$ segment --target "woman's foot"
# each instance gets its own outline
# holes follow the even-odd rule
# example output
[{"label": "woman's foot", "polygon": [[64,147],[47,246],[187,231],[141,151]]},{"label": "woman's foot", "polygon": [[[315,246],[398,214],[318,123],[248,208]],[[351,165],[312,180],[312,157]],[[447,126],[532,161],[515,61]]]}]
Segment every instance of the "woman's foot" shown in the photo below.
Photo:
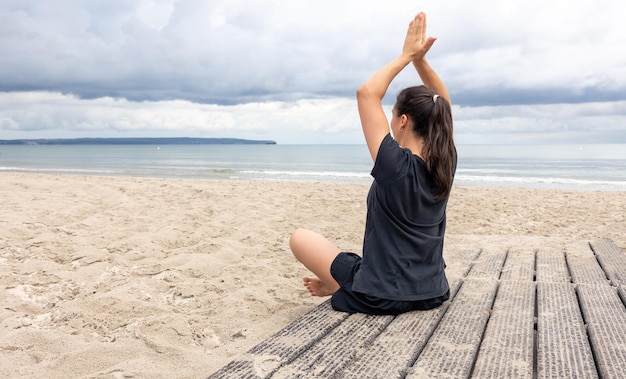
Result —
[{"label": "woman's foot", "polygon": [[322,282],[319,278],[315,277],[303,277],[303,283],[312,296],[320,296],[318,297],[330,296],[336,292],[338,288],[331,287]]}]

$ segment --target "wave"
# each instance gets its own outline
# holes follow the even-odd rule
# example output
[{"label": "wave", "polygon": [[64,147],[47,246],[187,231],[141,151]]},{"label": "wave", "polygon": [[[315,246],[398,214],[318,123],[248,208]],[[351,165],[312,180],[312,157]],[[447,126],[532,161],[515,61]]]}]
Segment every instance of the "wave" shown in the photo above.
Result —
[{"label": "wave", "polygon": [[575,189],[577,188],[586,189],[626,190],[626,181],[622,180],[590,179],[554,177],[528,177],[520,176],[464,175],[463,174],[455,176],[455,182],[459,184],[474,184],[507,185],[521,187],[529,187],[536,188],[540,187],[553,188],[562,188]]},{"label": "wave", "polygon": [[[148,168],[126,167],[122,169],[78,168],[29,168],[9,166],[0,166],[0,172],[23,172],[113,176],[167,177],[178,178],[242,180],[260,180],[281,181],[371,183],[372,179],[369,171],[295,170],[277,170],[226,168],[170,167],[160,167],[156,166]],[[621,176],[613,180],[605,178],[600,179],[590,178],[573,178],[558,176],[525,176],[510,170],[486,169],[458,170],[455,179],[455,184],[463,186],[482,186],[567,189],[626,191],[626,180]]]},{"label": "wave", "polygon": [[89,169],[67,168],[35,168],[13,167],[4,167],[0,166],[0,172],[4,171],[21,172],[46,173],[71,173],[91,175],[112,175],[123,174],[122,172],[110,170],[98,169]]},{"label": "wave", "polygon": [[276,170],[241,170],[240,173],[245,174],[275,176],[302,177],[332,177],[339,178],[343,177],[348,178],[371,178],[370,173],[356,172],[350,172],[328,171],[298,171]]}]

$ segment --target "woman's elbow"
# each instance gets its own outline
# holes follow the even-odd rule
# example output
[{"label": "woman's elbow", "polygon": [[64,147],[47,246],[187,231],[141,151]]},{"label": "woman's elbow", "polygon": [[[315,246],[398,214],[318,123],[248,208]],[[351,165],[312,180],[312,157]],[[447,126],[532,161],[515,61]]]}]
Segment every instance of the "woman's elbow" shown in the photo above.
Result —
[{"label": "woman's elbow", "polygon": [[356,91],[356,98],[358,99],[364,96],[365,90],[364,86],[363,85],[359,87],[358,87]]},{"label": "woman's elbow", "polygon": [[364,100],[372,97],[373,93],[371,89],[366,85],[364,84],[359,87],[356,92],[356,96],[357,100]]}]

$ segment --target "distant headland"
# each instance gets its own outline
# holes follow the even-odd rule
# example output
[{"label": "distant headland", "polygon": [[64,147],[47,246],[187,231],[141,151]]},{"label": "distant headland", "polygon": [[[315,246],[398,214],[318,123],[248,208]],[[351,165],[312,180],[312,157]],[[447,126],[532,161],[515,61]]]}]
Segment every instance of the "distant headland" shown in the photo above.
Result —
[{"label": "distant headland", "polygon": [[0,145],[189,145],[212,144],[276,144],[276,141],[266,140],[253,140],[233,138],[205,138],[175,137],[171,138],[165,137],[146,138],[138,137],[136,138],[85,138],[63,139],[28,139],[0,140]]}]

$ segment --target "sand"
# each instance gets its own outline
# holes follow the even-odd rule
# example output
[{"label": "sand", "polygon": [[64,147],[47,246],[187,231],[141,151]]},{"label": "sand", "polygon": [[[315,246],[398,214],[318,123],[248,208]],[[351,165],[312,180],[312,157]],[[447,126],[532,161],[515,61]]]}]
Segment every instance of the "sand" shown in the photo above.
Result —
[{"label": "sand", "polygon": [[[301,284],[301,276],[308,274],[291,255],[286,241],[295,227],[307,227],[326,235],[344,250],[359,252],[364,225],[367,185],[353,184],[188,180],[77,176],[0,173],[0,303],[0,377],[61,378],[204,378],[324,300],[310,297]],[[599,192],[455,187],[448,206],[448,235],[445,247],[459,249],[465,240],[521,238],[583,240],[607,236],[626,252],[626,192]]]}]

